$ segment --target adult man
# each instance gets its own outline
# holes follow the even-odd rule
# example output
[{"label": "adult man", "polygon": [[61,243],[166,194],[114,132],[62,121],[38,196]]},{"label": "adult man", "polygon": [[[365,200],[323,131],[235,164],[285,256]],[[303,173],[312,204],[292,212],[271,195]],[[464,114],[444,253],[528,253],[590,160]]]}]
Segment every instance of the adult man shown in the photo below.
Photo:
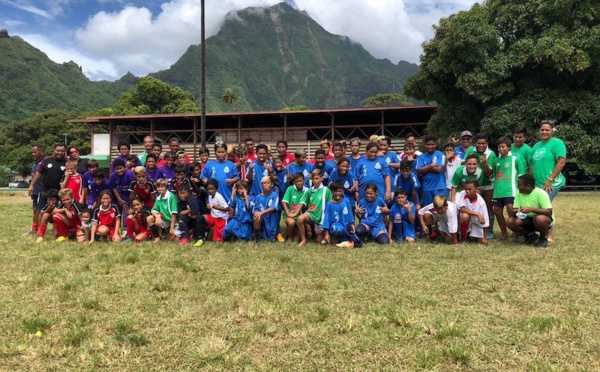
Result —
[{"label": "adult man", "polygon": [[246,162],[248,163],[256,161],[257,157],[254,148],[254,143],[253,138],[249,137],[244,140],[246,152]]},{"label": "adult man", "polygon": [[[176,137],[172,137],[169,141],[169,147],[171,152],[176,156],[177,152],[182,150],[181,147],[180,140]],[[186,163],[190,164],[191,160],[188,154],[186,152]]]},{"label": "adult man", "polygon": [[41,183],[38,195],[38,206],[44,207],[46,203],[46,194],[49,189],[60,189],[60,182],[65,172],[66,158],[66,145],[58,142],[54,147],[53,156],[49,156],[43,159],[36,172],[28,189],[29,195],[33,195],[36,186],[39,181]]},{"label": "adult man", "polygon": [[143,143],[145,150],[146,151],[138,155],[138,157],[143,167],[144,166],[145,166],[146,157],[147,155],[152,153],[153,146],[154,142],[154,140],[152,136],[147,136],[143,138]]},{"label": "adult man", "polygon": [[[39,205],[38,200],[38,196],[40,191],[41,185],[39,184],[35,186],[30,194],[31,195],[33,211],[33,216],[31,228],[25,235],[30,235],[28,234],[36,235],[38,228],[39,214],[41,209],[44,205]],[[34,144],[31,149],[31,153],[33,158],[33,164],[32,169],[30,174],[33,179],[38,170],[40,165],[45,157],[44,152],[43,146],[39,144]]]},{"label": "adult man", "polygon": [[468,149],[472,147],[472,137],[473,137],[471,132],[467,130],[468,131],[465,131],[461,132],[460,139],[460,145],[456,147],[455,148],[455,156],[457,156],[464,161],[466,155],[465,154]]},{"label": "adult man", "polygon": [[[513,212],[507,222],[507,226],[513,231],[520,234],[525,235],[524,243],[533,245],[539,248],[546,248],[548,244],[547,236],[554,223],[554,214],[550,199],[547,193],[543,189],[535,187],[535,178],[529,174],[524,174],[519,176],[517,185],[518,191],[513,206]],[[537,234],[539,231],[539,239]]]}]

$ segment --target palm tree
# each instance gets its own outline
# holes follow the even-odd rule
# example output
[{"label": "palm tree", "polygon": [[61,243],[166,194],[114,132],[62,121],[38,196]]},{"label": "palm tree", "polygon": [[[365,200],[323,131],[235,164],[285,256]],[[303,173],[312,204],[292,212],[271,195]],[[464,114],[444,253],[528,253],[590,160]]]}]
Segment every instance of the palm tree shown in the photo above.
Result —
[{"label": "palm tree", "polygon": [[226,104],[230,106],[234,103],[235,100],[237,100],[237,97],[232,88],[226,88],[221,98],[222,101]]}]

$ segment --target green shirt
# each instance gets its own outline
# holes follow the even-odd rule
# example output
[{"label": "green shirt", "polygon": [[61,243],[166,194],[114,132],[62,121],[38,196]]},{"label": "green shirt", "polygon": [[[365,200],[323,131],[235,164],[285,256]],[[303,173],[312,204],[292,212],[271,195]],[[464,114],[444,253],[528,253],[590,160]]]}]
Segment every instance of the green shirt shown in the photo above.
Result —
[{"label": "green shirt", "polygon": [[178,204],[177,197],[171,191],[167,191],[164,197],[159,194],[155,201],[154,208],[153,206],[152,211],[158,211],[161,215],[161,216],[165,221],[170,222],[172,218],[172,213],[177,215],[178,211]]},{"label": "green shirt", "polygon": [[524,164],[525,168],[525,173],[528,173],[530,168],[531,163],[533,154],[533,150],[529,145],[525,144],[519,148],[516,148],[514,144],[512,144],[511,147],[511,154],[520,157]]},{"label": "green shirt", "polygon": [[312,187],[307,190],[301,199],[301,203],[308,207],[307,212],[314,223],[318,225],[322,222],[323,214],[324,209],[327,202],[331,200],[332,196],[330,189],[321,184],[319,188],[315,189]]},{"label": "green shirt", "polygon": [[506,157],[500,157],[496,158],[492,167],[492,173],[494,176],[494,185],[493,198],[498,198],[515,197],[517,190],[517,180],[519,175],[525,173],[524,167],[524,163],[521,157],[514,155],[509,155]]},{"label": "green shirt", "polygon": [[[297,190],[295,186],[292,186],[287,188],[283,198],[282,203],[288,204],[288,209],[291,211],[298,206],[301,202],[303,197],[307,190],[305,186],[301,190]],[[283,214],[285,219],[287,215],[284,210]]]},{"label": "green shirt", "polygon": [[[536,187],[543,187],[545,181],[549,179],[554,169],[559,158],[566,158],[566,146],[562,140],[556,138],[552,138],[544,143],[541,141],[536,143],[533,148],[532,164],[533,168],[533,175],[536,181]],[[565,177],[560,172],[552,184],[552,188],[559,188],[565,185]]]},{"label": "green shirt", "polygon": [[[517,192],[513,206],[515,208],[522,208],[526,207],[538,209],[546,209],[553,208],[548,194],[543,189],[535,187],[530,194],[524,194]],[[534,213],[527,213],[528,217],[534,217],[537,215]],[[555,217],[554,210],[552,210],[552,218],[554,221]]]},{"label": "green shirt", "polygon": [[[483,171],[483,168],[480,159],[481,155],[485,155],[487,160],[488,166],[491,168],[496,158],[495,153],[488,147],[483,154],[478,153],[475,149],[475,147],[470,147],[466,152],[464,161],[466,161],[467,156],[472,153],[477,154],[478,167]],[[492,183],[492,178],[493,178],[492,174],[489,176],[485,175],[485,172],[483,172],[483,180],[481,181],[480,186],[490,186]]]},{"label": "green shirt", "polygon": [[451,181],[452,186],[462,190],[464,189],[464,186],[468,180],[474,179],[478,181],[478,185],[481,186],[483,179],[484,174],[481,168],[477,167],[474,174],[468,174],[467,169],[465,165],[458,168],[454,174]]}]

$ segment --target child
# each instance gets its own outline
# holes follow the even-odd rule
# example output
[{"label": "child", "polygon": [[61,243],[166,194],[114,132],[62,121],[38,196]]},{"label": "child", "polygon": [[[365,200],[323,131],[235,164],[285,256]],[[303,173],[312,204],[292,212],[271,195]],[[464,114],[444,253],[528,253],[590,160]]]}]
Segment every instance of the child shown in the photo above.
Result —
[{"label": "child", "polygon": [[154,237],[154,242],[158,242],[164,235],[163,235],[166,228],[174,241],[175,235],[175,227],[178,209],[177,198],[173,193],[168,190],[168,181],[163,178],[156,181],[155,187],[158,193],[159,194],[152,209],[151,213],[154,218],[150,220],[150,225],[154,224],[159,227],[155,230],[157,233]]},{"label": "child", "polygon": [[418,152],[416,151],[416,147],[414,143],[410,142],[405,142],[404,147],[404,152],[400,155],[400,159],[403,161],[404,160],[408,161],[413,171],[416,171],[417,167]]},{"label": "child", "polygon": [[287,167],[288,171],[288,178],[291,178],[293,174],[300,173],[304,174],[305,182],[305,186],[309,188],[310,176],[313,169],[312,165],[306,161],[307,156],[305,150],[299,149],[294,154],[294,161]]},{"label": "child", "polygon": [[465,164],[459,167],[455,172],[451,180],[452,189],[451,190],[451,196],[450,200],[455,203],[456,197],[457,192],[464,190],[467,181],[473,179],[477,180],[479,185],[481,185],[483,178],[483,171],[478,166],[478,160],[476,154],[468,154],[465,160]]},{"label": "child", "polygon": [[334,157],[326,162],[327,166],[333,170],[337,169],[337,165],[340,160],[345,157],[346,143],[343,141],[336,141],[333,145],[333,151]]},{"label": "child", "polygon": [[395,151],[390,151],[391,145],[391,139],[386,136],[382,136],[378,138],[379,149],[387,164],[390,169],[390,176],[392,181],[399,172],[400,164],[400,160],[398,156]]},{"label": "child", "polygon": [[201,177],[205,185],[209,179],[213,179],[217,181],[218,188],[218,192],[226,201],[225,205],[227,205],[232,192],[232,187],[239,179],[238,171],[234,163],[231,162],[226,159],[226,153],[227,145],[222,142],[217,142],[214,147],[216,160],[210,160],[205,166],[202,172]]},{"label": "child", "polygon": [[156,225],[149,227],[152,216],[150,211],[144,204],[143,200],[139,196],[135,196],[130,199],[131,207],[131,213],[126,217],[127,232],[126,239],[122,242],[127,243],[134,241],[138,243],[151,239],[154,235],[151,231],[152,229],[156,230]]},{"label": "child", "polygon": [[54,189],[50,189],[47,193],[46,201],[46,205],[41,208],[40,212],[38,232],[37,231],[38,237],[35,243],[40,243],[44,241],[44,238],[47,227],[48,222],[51,221],[54,210],[58,204],[58,190]]},{"label": "child", "polygon": [[175,153],[176,163],[175,162],[176,170],[179,166],[184,168],[185,177],[188,177],[191,172],[189,157],[185,152],[184,150],[180,150]]},{"label": "child", "polygon": [[288,153],[288,145],[287,141],[283,140],[279,140],[276,144],[276,148],[280,159],[282,159],[283,165],[285,167],[286,167],[294,161],[294,155],[290,153]]},{"label": "child", "polygon": [[370,142],[366,147],[366,155],[358,162],[355,174],[357,181],[358,179],[359,195],[359,199],[364,199],[366,186],[371,183],[374,183],[378,189],[385,193],[383,196],[384,201],[392,199],[391,192],[391,183],[389,167],[382,157],[378,157],[379,149],[379,145],[375,142]]},{"label": "child", "polygon": [[209,196],[208,201],[208,207],[211,214],[201,215],[198,218],[199,239],[194,246],[199,247],[203,244],[203,240],[206,239],[207,232],[210,228],[214,227],[212,240],[215,242],[223,242],[223,232],[229,216],[229,205],[223,196],[217,191],[219,188],[219,182],[215,179],[211,179],[207,181],[206,188]]},{"label": "child", "polygon": [[126,165],[125,165],[127,169],[131,170],[133,173],[133,169],[137,166],[141,166],[141,162],[137,156],[135,155],[131,155],[131,154],[127,156]]},{"label": "child", "polygon": [[[101,192],[99,199],[99,205],[94,212],[89,244],[93,244],[98,239],[106,237],[107,241],[120,242],[121,240],[120,230],[121,224],[121,212],[119,206],[112,203],[111,191],[105,190]],[[116,170],[117,164],[115,164],[115,172]],[[121,159],[117,159],[116,162]]]},{"label": "child", "polygon": [[156,155],[152,154],[148,154],[146,157],[146,177],[154,183],[160,178],[164,178],[163,174],[162,169],[157,166],[157,159]]},{"label": "child", "polygon": [[[280,202],[282,200],[288,187],[288,181],[287,170],[284,164],[284,158],[278,156],[274,158],[273,163],[275,168],[273,178]],[[278,223],[277,228],[278,233],[277,236],[277,241],[281,243],[285,243],[285,239],[283,235],[280,231],[280,226]],[[278,219],[280,222],[283,210],[280,206],[278,209]]]},{"label": "child", "polygon": [[[99,165],[98,161],[94,159],[88,159],[87,166],[88,170],[83,174],[83,182],[82,189],[83,187],[82,193],[83,191],[82,205],[87,207],[89,199],[89,191],[90,185],[94,182],[93,177],[93,173],[98,169]],[[93,213],[93,208],[92,211]]]},{"label": "child", "polygon": [[319,149],[315,151],[315,156],[314,160],[315,160],[313,169],[321,169],[323,176],[323,180],[322,182],[325,187],[329,184],[329,179],[330,175],[334,168],[326,163],[326,153],[324,149]]},{"label": "child", "polygon": [[360,139],[355,137],[350,140],[350,147],[351,153],[348,159],[350,163],[350,173],[351,171],[353,175],[354,174],[358,163],[363,157],[360,153],[361,146],[361,142]]},{"label": "child", "polygon": [[487,134],[483,133],[478,133],[474,138],[474,147],[467,150],[466,155],[473,153],[477,155],[479,169],[480,167],[483,172],[483,178],[480,185],[480,189],[485,201],[489,215],[489,220],[490,224],[487,239],[494,239],[493,231],[493,227],[495,219],[491,202],[493,195],[493,185],[492,181],[493,177],[491,166],[494,164],[496,157],[495,153],[489,148]]},{"label": "child", "polygon": [[[178,190],[180,186],[185,185],[192,189],[192,185],[190,180],[186,176],[186,166],[179,164],[175,167],[174,174],[174,178],[170,181],[169,186],[169,190],[173,192],[174,194],[178,195]],[[183,161],[185,162],[185,157],[183,157]]]},{"label": "child", "polygon": [[513,143],[510,149],[511,154],[520,157],[521,161],[523,162],[524,166],[525,173],[529,173],[531,165],[533,154],[533,149],[529,145],[525,143],[527,135],[527,128],[523,125],[517,125],[513,130]]},{"label": "child", "polygon": [[75,238],[75,234],[81,223],[80,215],[83,208],[80,203],[74,200],[72,189],[64,188],[58,192],[58,195],[60,202],[53,212],[53,220],[56,237],[56,242],[64,242],[71,238]]},{"label": "child", "polygon": [[76,234],[77,242],[80,243],[86,243],[90,240],[91,236],[91,228],[93,223],[92,219],[93,211],[89,209],[84,209],[81,213],[80,217],[81,221],[81,225],[78,230]]},{"label": "child", "polygon": [[[458,215],[458,209],[455,203],[449,201],[442,195],[436,195],[432,203],[425,206],[418,211],[419,219],[424,233],[429,235],[431,242],[435,244],[437,241],[438,233],[441,233],[442,238],[446,243],[451,244],[458,245],[457,233],[458,231],[458,223],[457,219]],[[437,231],[433,231],[434,225],[437,229]]]},{"label": "child", "polygon": [[83,178],[77,171],[77,162],[70,160],[66,162],[65,168],[65,172],[61,181],[60,185],[61,189],[67,188],[72,190],[73,196],[76,201],[83,204],[85,203],[84,195],[83,190]]},{"label": "child", "polygon": [[437,144],[436,138],[432,135],[424,137],[425,153],[417,158],[417,174],[422,178],[422,203],[426,205],[432,203],[433,199],[436,195],[441,195],[446,196],[446,188],[444,170],[443,155],[440,151],[436,150]]},{"label": "child", "polygon": [[230,218],[223,232],[223,237],[225,241],[233,237],[238,240],[247,241],[251,240],[252,236],[253,220],[252,211],[254,207],[254,201],[248,194],[249,185],[247,181],[238,181],[234,187],[232,192],[231,201],[229,204],[230,210]]},{"label": "child", "polygon": [[312,187],[306,191],[299,204],[308,208],[306,212],[301,215],[298,219],[298,228],[300,239],[299,246],[303,246],[307,243],[306,236],[305,224],[310,225],[315,225],[315,230],[317,237],[317,241],[322,241],[323,237],[323,230],[320,225],[321,225],[323,217],[323,213],[326,203],[331,200],[331,191],[322,184],[323,176],[321,169],[314,169],[311,174],[312,183]]},{"label": "child", "polygon": [[146,168],[139,166],[134,168],[135,176],[136,180],[131,183],[129,188],[130,192],[130,200],[137,196],[143,203],[146,208],[152,208],[156,199],[156,189],[154,184],[152,180],[147,179],[146,172]]},{"label": "child", "polygon": [[209,160],[210,154],[210,152],[208,148],[203,147],[199,149],[200,165],[200,172],[202,172],[205,166]]},{"label": "child", "polygon": [[164,155],[163,159],[165,163],[165,165],[161,167],[161,170],[163,178],[168,182],[170,182],[175,176],[175,166],[176,168],[175,159],[175,155],[170,152],[168,152]]},{"label": "child", "polygon": [[414,173],[410,162],[406,159],[401,161],[400,169],[400,173],[395,178],[393,186],[396,190],[400,188],[404,190],[406,194],[408,200],[416,206],[417,210],[420,209],[420,200],[418,194],[418,190],[420,189],[421,185],[416,174]]},{"label": "child", "polygon": [[254,197],[253,220],[254,220],[253,225],[255,241],[259,243],[261,239],[271,242],[275,242],[277,235],[279,220],[278,207],[279,209],[279,199],[277,191],[273,187],[273,182],[269,176],[264,176],[261,181],[262,193]]},{"label": "child", "polygon": [[487,233],[489,225],[488,213],[485,202],[482,197],[478,193],[478,182],[473,179],[466,181],[465,190],[458,194],[456,204],[460,212],[460,226],[461,242],[465,242],[469,237],[482,244],[488,244]]},{"label": "child", "polygon": [[455,154],[455,149],[453,143],[448,143],[443,147],[444,153],[444,158],[445,178],[447,193],[448,196],[452,190],[452,179],[457,170],[462,164],[462,159]]},{"label": "child", "polygon": [[391,208],[389,215],[390,215],[390,219],[388,227],[388,234],[391,239],[394,235],[396,237],[396,241],[401,242],[405,240],[409,242],[414,242],[416,238],[415,228],[416,210],[415,205],[409,201],[408,202],[406,191],[402,189],[397,189],[394,194],[395,202]]},{"label": "child", "polygon": [[248,163],[247,172],[246,171],[248,181],[251,186],[250,195],[255,197],[259,195],[263,192],[262,183],[262,178],[267,177],[273,174],[274,168],[273,163],[268,160],[268,150],[267,146],[263,144],[256,145],[256,160]]},{"label": "child", "polygon": [[194,237],[197,242],[200,238],[199,233],[198,222],[197,218],[199,214],[200,208],[198,201],[194,195],[192,194],[190,186],[186,184],[182,184],[178,189],[178,195],[179,199],[178,206],[179,215],[178,222],[178,229],[180,232],[181,238],[179,242],[180,245],[184,245],[188,243],[190,236],[189,230],[194,228]]},{"label": "child", "polygon": [[152,147],[152,152],[156,157],[156,166],[157,168],[161,168],[165,166],[167,164],[166,163],[163,157],[162,150],[162,144],[159,142],[154,142],[153,146]]},{"label": "child", "polygon": [[331,173],[330,178],[330,182],[339,182],[344,188],[344,198],[348,201],[351,206],[353,215],[354,215],[356,206],[356,202],[358,194],[358,182],[350,171],[350,162],[348,158],[341,158],[337,163],[337,168]]},{"label": "child", "polygon": [[492,200],[493,210],[498,222],[501,232],[501,240],[508,240],[508,232],[505,218],[503,212],[505,205],[509,216],[513,216],[513,205],[517,190],[517,184],[518,176],[525,173],[526,169],[522,157],[511,154],[511,140],[507,137],[501,137],[497,142],[499,157],[496,158],[492,166],[492,173],[494,176],[494,187]]},{"label": "child", "polygon": [[106,179],[104,171],[100,169],[96,169],[92,174],[93,182],[88,185],[88,193],[87,208],[94,210],[98,206],[99,202],[99,197],[100,193],[104,190],[111,190],[110,182]]},{"label": "child", "polygon": [[357,211],[360,220],[359,224],[356,228],[356,233],[360,239],[364,240],[368,233],[373,237],[378,244],[389,244],[390,241],[384,221],[384,215],[389,214],[389,210],[386,205],[383,199],[378,196],[378,186],[374,183],[368,183],[365,188],[365,196],[359,201]]},{"label": "child", "polygon": [[350,202],[344,198],[344,187],[339,181],[334,181],[329,185],[332,195],[332,199],[326,205],[323,215],[323,220],[322,225],[324,232],[324,240],[320,243],[326,243],[335,244],[341,247],[355,248],[355,240],[359,242],[361,241],[355,237],[355,228],[354,224],[355,220]]},{"label": "child", "polygon": [[113,163],[114,171],[111,175],[111,186],[116,203],[122,210],[128,209],[130,194],[130,189],[131,183],[136,181],[134,173],[125,167],[125,163],[120,159],[116,159]]},{"label": "child", "polygon": [[293,243],[295,239],[296,226],[299,216],[301,215],[302,209],[301,201],[307,189],[305,186],[305,176],[299,172],[293,175],[293,185],[288,188],[282,200],[282,205],[284,220],[286,221],[287,229],[287,243]]}]

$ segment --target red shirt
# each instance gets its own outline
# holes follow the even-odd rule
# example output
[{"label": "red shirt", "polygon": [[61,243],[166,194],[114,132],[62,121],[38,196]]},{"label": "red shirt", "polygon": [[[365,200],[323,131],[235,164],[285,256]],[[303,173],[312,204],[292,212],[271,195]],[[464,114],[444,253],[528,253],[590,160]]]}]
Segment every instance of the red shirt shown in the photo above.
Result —
[{"label": "red shirt", "polygon": [[293,154],[289,153],[286,153],[285,157],[283,159],[283,163],[285,167],[286,167],[293,162],[295,158]]},{"label": "red shirt", "polygon": [[[83,178],[80,174],[76,173],[69,176],[67,180],[66,187],[67,188],[72,190],[73,194],[74,200],[80,202],[82,198],[83,194]],[[63,176],[63,180],[64,182],[64,178]]]},{"label": "red shirt", "polygon": [[151,195],[156,193],[156,189],[154,183],[148,179],[144,184],[140,184],[136,181],[131,182],[129,190],[139,197],[143,202],[146,207],[152,208],[154,205],[154,200]]},{"label": "red shirt", "polygon": [[98,222],[98,226],[108,226],[110,229],[114,229],[116,224],[117,218],[120,218],[121,215],[120,210],[115,204],[111,204],[108,209],[104,210],[101,206],[95,209],[94,213],[93,220]]}]

